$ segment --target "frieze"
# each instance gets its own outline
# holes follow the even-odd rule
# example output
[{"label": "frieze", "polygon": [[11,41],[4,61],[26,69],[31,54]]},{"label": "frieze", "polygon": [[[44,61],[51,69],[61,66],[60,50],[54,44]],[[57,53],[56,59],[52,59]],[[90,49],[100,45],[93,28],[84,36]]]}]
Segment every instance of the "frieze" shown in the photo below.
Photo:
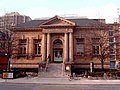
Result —
[{"label": "frieze", "polygon": [[44,28],[43,33],[68,33],[73,32],[73,29],[45,29]]}]

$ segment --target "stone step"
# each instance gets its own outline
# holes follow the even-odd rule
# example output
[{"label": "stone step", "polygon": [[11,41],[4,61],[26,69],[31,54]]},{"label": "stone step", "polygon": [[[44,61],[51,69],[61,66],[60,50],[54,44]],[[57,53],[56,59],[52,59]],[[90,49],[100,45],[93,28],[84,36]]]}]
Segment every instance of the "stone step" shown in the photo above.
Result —
[{"label": "stone step", "polygon": [[38,75],[40,77],[48,77],[46,78],[51,77],[64,77],[63,71],[62,67],[63,69],[63,65],[60,63],[52,63],[48,64],[48,66],[47,71],[43,71],[45,70],[39,72]]}]

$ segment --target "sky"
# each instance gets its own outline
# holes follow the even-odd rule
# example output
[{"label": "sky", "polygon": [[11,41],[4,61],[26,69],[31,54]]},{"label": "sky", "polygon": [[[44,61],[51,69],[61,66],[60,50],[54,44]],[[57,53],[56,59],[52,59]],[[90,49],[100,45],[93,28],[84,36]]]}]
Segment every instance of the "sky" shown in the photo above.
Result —
[{"label": "sky", "polygon": [[106,19],[107,24],[108,23],[112,23],[117,20],[118,16],[118,10],[116,9],[120,8],[120,0],[0,0],[0,16],[4,15],[6,13],[15,12],[19,12],[20,14],[30,16],[32,19],[46,17],[54,17],[55,15],[64,16],[86,16],[87,18],[94,19]]}]

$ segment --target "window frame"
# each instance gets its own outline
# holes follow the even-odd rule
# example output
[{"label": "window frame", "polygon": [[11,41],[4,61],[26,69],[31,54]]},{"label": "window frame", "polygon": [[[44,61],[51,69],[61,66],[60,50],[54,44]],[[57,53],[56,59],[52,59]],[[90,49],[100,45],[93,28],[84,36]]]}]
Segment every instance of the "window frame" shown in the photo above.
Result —
[{"label": "window frame", "polygon": [[34,56],[40,56],[41,54],[41,39],[33,39],[33,52]]},{"label": "window frame", "polygon": [[92,51],[93,55],[100,55],[100,38],[92,38]]},{"label": "window frame", "polygon": [[100,55],[100,46],[98,45],[93,45],[92,47],[93,53],[93,55]]},{"label": "window frame", "polygon": [[[79,55],[83,55],[85,50],[84,44],[85,40],[84,38],[76,38],[76,54]],[[80,47],[81,46],[83,47]],[[79,48],[78,49],[78,47],[79,47]]]},{"label": "window frame", "polygon": [[26,56],[27,52],[27,39],[19,39],[19,55],[22,56]]}]

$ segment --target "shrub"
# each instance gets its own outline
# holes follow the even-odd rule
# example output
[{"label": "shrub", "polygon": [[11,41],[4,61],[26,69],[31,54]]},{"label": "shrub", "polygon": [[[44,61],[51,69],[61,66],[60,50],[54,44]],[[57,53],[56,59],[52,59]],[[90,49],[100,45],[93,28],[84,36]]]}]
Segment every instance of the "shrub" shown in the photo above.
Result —
[{"label": "shrub", "polygon": [[89,75],[95,77],[103,77],[104,72],[90,72]]}]

